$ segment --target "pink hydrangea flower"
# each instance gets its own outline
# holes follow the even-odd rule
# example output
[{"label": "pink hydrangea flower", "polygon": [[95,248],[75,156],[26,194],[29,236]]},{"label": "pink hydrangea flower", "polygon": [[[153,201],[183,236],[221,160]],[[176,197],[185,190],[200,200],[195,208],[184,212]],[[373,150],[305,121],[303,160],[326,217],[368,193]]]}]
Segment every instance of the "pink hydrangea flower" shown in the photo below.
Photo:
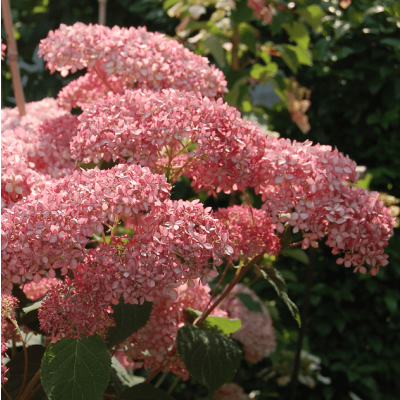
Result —
[{"label": "pink hydrangea flower", "polygon": [[24,116],[20,116],[18,108],[5,108],[1,110],[1,131],[11,130],[11,131],[19,127],[23,128],[25,131],[30,132],[37,128],[45,120],[58,117],[67,114],[67,112],[59,107],[55,99],[50,98],[46,98],[40,101],[27,103],[25,106],[26,113]]},{"label": "pink hydrangea flower", "polygon": [[229,383],[225,384],[217,390],[213,392],[212,397],[217,400],[250,400],[251,398],[247,395],[244,392],[243,388],[238,385],[239,384],[233,383]]},{"label": "pink hydrangea flower", "polygon": [[[276,345],[276,338],[270,315],[267,308],[254,292],[249,288],[240,284],[235,286],[224,302],[221,307],[228,312],[229,318],[236,318],[240,319],[242,323],[242,327],[231,336],[243,344],[244,358],[253,363],[257,363],[275,351]],[[250,311],[235,294],[245,294],[251,297],[251,299],[259,304],[261,309],[261,313],[256,311]]]},{"label": "pink hydrangea flower", "polygon": [[278,238],[275,233],[275,225],[271,223],[265,211],[259,210],[249,206],[235,206],[222,209],[220,209],[212,214],[226,225],[234,252],[234,259],[245,258],[250,258],[258,254],[265,252],[270,255],[277,255],[281,247]]},{"label": "pink hydrangea flower", "polygon": [[2,223],[2,280],[3,290],[10,291],[13,283],[22,283],[27,279],[38,283],[47,270],[51,277],[55,268],[61,268],[62,274],[66,274],[69,268],[76,268],[77,264],[76,258],[85,254],[85,246],[94,232],[103,233],[103,224],[113,224],[116,217],[122,218],[145,213],[150,209],[160,207],[162,202],[169,194],[169,187],[164,177],[151,174],[148,169],[143,169],[139,166],[118,165],[110,170],[101,171],[97,169],[78,172],[59,180],[55,180],[37,195],[30,195],[15,205],[12,210],[5,210]]},{"label": "pink hydrangea flower", "polygon": [[59,284],[61,280],[57,278],[53,278],[43,277],[38,284],[34,281],[27,283],[23,284],[21,287],[26,296],[29,300],[34,301],[42,297],[51,289]]},{"label": "pink hydrangea flower", "polygon": [[[85,75],[69,83],[58,93],[57,100],[58,105],[66,110],[70,110],[77,106],[82,107],[86,104],[89,104],[96,100],[100,100],[110,94],[121,92],[124,88],[119,78],[111,75],[107,77],[106,74],[99,71],[99,74],[105,75],[103,79],[100,79],[99,75],[93,72],[90,68]],[[107,85],[103,82],[107,79]]]},{"label": "pink hydrangea flower", "polygon": [[95,249],[89,250],[87,256],[83,258],[84,263],[77,265],[75,281],[85,282],[86,287],[94,291],[100,290],[105,300],[117,305],[121,295],[126,303],[137,304],[144,301],[151,301],[161,296],[177,297],[176,287],[188,282],[192,285],[192,281],[201,278],[203,284],[218,275],[214,265],[220,265],[222,257],[229,255],[232,250],[227,243],[228,237],[222,225],[206,211],[201,203],[165,200],[157,213],[150,212],[139,218],[132,218],[126,225],[134,228],[135,232],[132,239],[128,237],[111,237],[109,244],[102,243]]},{"label": "pink hydrangea flower", "polygon": [[116,26],[111,29],[105,26],[88,24],[78,22],[72,26],[61,24],[58,30],[49,32],[48,37],[40,42],[39,53],[47,63],[47,67],[52,73],[57,70],[64,76],[84,68],[92,68],[97,71],[101,70],[107,74],[117,76],[125,86],[136,82],[145,87],[157,90],[164,88],[173,88],[195,92],[199,91],[206,96],[215,96],[226,92],[226,81],[221,71],[210,65],[206,58],[196,55],[174,40],[168,39],[163,34],[147,32],[146,28],[120,28]]},{"label": "pink hydrangea flower", "polygon": [[[113,95],[92,104],[80,117],[79,132],[71,144],[73,158],[85,162],[114,159],[121,162],[136,163],[147,166],[156,172],[166,174],[175,180],[184,173],[193,179],[193,185],[197,188],[203,187],[211,191],[217,188],[226,192],[257,184],[251,180],[256,165],[263,155],[259,150],[262,146],[265,135],[249,122],[242,119],[236,109],[229,106],[220,99],[216,101],[203,97],[199,94],[166,90],[155,93],[144,90],[126,91],[122,94]],[[190,143],[196,144],[195,148],[189,150]]]},{"label": "pink hydrangea flower", "polygon": [[[189,373],[186,369],[183,362],[177,354],[175,346],[178,329],[185,324],[187,316],[184,310],[187,308],[192,308],[198,310],[203,310],[210,300],[208,285],[202,286],[198,280],[190,285],[183,285],[176,288],[178,295],[174,301],[170,296],[156,298],[153,303],[153,309],[148,322],[144,327],[120,344],[116,346],[115,350],[126,355],[128,362],[135,361],[134,367],[139,367],[143,364],[137,364],[137,361],[142,362],[146,369],[152,368],[156,369],[161,368],[162,371],[169,371],[179,376],[184,380],[189,379]],[[218,307],[212,313],[212,315],[225,317],[226,313]]]},{"label": "pink hydrangea flower", "polygon": [[104,337],[110,327],[115,325],[111,315],[113,311],[109,303],[104,300],[103,294],[98,291],[94,291],[84,287],[84,282],[77,283],[66,277],[64,282],[60,282],[57,286],[53,286],[47,294],[39,310],[39,320],[41,325],[41,329],[51,334],[53,344],[59,339],[66,337],[78,338],[82,335],[89,336],[96,333]]}]

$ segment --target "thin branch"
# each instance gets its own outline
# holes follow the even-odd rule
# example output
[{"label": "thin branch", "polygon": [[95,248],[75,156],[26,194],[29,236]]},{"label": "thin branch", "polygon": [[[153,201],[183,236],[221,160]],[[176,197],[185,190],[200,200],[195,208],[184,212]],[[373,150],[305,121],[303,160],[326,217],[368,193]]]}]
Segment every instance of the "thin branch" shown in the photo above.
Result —
[{"label": "thin branch", "polygon": [[144,383],[148,383],[160,372],[160,368],[156,368],[158,369],[153,369],[150,373],[146,378],[144,382]]},{"label": "thin branch", "polygon": [[29,395],[26,400],[29,400],[37,391],[38,390],[39,390],[42,385],[40,382],[39,384]]},{"label": "thin branch", "polygon": [[2,0],[1,2],[3,17],[4,24],[7,38],[7,47],[8,49],[7,54],[9,61],[10,68],[12,77],[12,81],[16,103],[19,110],[20,116],[24,116],[26,114],[25,107],[25,101],[24,96],[18,64],[17,57],[18,59],[18,53],[15,39],[13,33],[13,28],[10,7],[9,0]]},{"label": "thin branch", "polygon": [[107,81],[101,74],[98,70],[96,66],[94,66],[93,69],[97,75],[101,80],[110,90],[111,91],[115,94],[117,93],[110,85]]},{"label": "thin branch", "polygon": [[105,25],[106,17],[106,8],[107,0],[98,0],[99,4],[99,15],[98,20],[100,25]]},{"label": "thin branch", "polygon": [[203,312],[201,316],[194,321],[193,325],[197,326],[201,325],[210,313],[224,300],[231,291],[235,285],[239,282],[250,268],[263,257],[264,253],[254,256],[247,264],[247,265],[242,268],[239,273],[237,273],[229,284],[222,292],[218,298],[207,310]]},{"label": "thin branch", "polygon": [[27,400],[28,396],[36,383],[40,377],[40,369],[38,369],[38,370],[28,385],[20,397],[18,394],[17,400]]},{"label": "thin branch", "polygon": [[180,381],[180,377],[178,376],[176,376],[174,381],[171,385],[167,391],[168,394],[170,394],[176,386],[179,381]]}]

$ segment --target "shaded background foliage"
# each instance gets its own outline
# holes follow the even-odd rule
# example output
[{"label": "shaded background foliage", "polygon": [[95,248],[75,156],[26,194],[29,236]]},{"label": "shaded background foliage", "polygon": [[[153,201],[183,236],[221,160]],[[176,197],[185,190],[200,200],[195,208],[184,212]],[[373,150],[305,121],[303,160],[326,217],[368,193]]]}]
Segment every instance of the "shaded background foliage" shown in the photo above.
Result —
[{"label": "shaded background foliage", "polygon": [[[356,0],[346,9],[341,9],[336,1],[307,2],[319,4],[326,12],[322,30],[311,35],[313,66],[299,68],[296,78],[301,85],[311,89],[311,107],[308,113],[311,131],[305,137],[290,119],[288,112],[279,101],[270,107],[260,106],[270,128],[291,139],[312,141],[336,146],[359,164],[367,167],[367,182],[371,190],[377,190],[400,198],[400,146],[399,133],[400,89],[400,50],[399,28],[400,5],[395,1]],[[328,250],[322,245],[317,254],[317,263],[314,273],[307,337],[304,348],[322,359],[322,375],[330,377],[333,382],[329,385],[318,384],[313,390],[300,385],[297,398],[308,399],[354,399],[395,400],[400,392],[400,343],[398,339],[400,328],[399,312],[400,252],[400,238],[398,234],[392,237],[389,248],[390,264],[375,277],[356,274],[336,264]],[[96,0],[53,0],[12,0],[12,10],[19,54],[20,66],[26,101],[36,101],[48,96],[55,97],[60,89],[72,79],[45,71],[43,62],[36,56],[38,42],[52,29],[56,29],[60,23],[72,24],[78,21],[97,23],[98,4]],[[107,3],[107,25],[132,26],[146,25],[150,31],[160,31],[172,36],[179,20],[168,17],[159,0],[116,0]],[[296,323],[268,283],[255,275],[246,278],[252,287],[269,305],[279,339],[279,348],[271,360],[275,362],[280,350],[295,348],[297,330]],[[244,364],[234,379],[248,392],[258,389],[260,398],[287,398],[288,392],[276,385],[274,378],[266,380],[271,367],[270,359],[256,365]],[[307,265],[290,257],[280,257],[276,264],[288,283],[289,295],[296,304],[301,307]],[[202,398],[207,395],[203,387],[189,382],[177,385],[173,396],[182,399]],[[2,107],[14,105],[9,69],[3,61],[2,76]],[[187,181],[180,181],[174,191],[174,198],[189,198],[193,195]],[[202,200],[214,207],[236,202],[240,199],[222,195],[216,201],[204,195]],[[283,33],[278,33],[271,39],[277,43],[288,39]],[[293,75],[286,65],[278,60],[279,66],[287,76]],[[167,389],[173,378],[169,378],[160,386]],[[269,32],[266,27],[262,35],[268,36]],[[225,66],[224,73],[230,74],[229,68]],[[380,6],[386,10],[371,8]]]}]

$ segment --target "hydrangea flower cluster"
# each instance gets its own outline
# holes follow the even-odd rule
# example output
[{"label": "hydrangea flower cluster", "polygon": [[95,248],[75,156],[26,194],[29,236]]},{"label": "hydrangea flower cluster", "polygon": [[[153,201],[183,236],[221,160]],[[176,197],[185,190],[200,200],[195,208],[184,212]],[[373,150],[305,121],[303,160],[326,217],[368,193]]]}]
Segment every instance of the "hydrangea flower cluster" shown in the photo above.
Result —
[{"label": "hydrangea flower cluster", "polygon": [[64,281],[55,286],[48,292],[39,309],[39,318],[41,329],[51,334],[51,339],[53,343],[62,338],[67,337],[78,338],[82,335],[89,336],[96,333],[104,338],[109,328],[115,324],[110,314],[113,312],[109,302],[105,300],[103,294],[99,291],[87,290],[78,282],[73,281],[69,277],[65,277]]},{"label": "hydrangea flower cluster", "polygon": [[[199,91],[204,95],[213,97],[226,92],[226,81],[221,71],[210,65],[206,58],[196,55],[175,41],[167,38],[163,34],[147,32],[146,27],[136,28],[120,28],[116,26],[111,29],[101,25],[88,25],[78,22],[72,26],[61,25],[58,30],[49,32],[48,37],[40,41],[39,54],[47,63],[47,67],[51,72],[58,71],[64,76],[85,68],[91,68],[97,72],[102,80],[102,72],[118,77],[124,86],[136,83],[140,86],[157,90],[164,88],[173,88],[195,92]],[[104,78],[104,85],[109,86],[108,81]],[[75,81],[74,86],[76,94],[77,83]],[[84,85],[88,81],[80,80]]]},{"label": "hydrangea flower cluster", "polygon": [[104,229],[103,224],[114,223],[116,218],[127,217],[147,212],[151,208],[161,207],[161,203],[169,194],[169,187],[164,177],[151,174],[149,170],[137,166],[118,165],[112,169],[102,171],[98,169],[82,171],[53,182],[37,195],[31,195],[19,202],[10,210],[5,210],[2,226],[2,280],[3,290],[10,292],[13,283],[19,283],[32,279],[37,283],[49,271],[49,277],[55,277],[54,269],[59,268],[64,275],[68,272],[68,268],[76,268],[77,264],[76,258],[84,255],[86,245],[94,232],[102,233]]},{"label": "hydrangea flower cluster", "polygon": [[[152,368],[156,369],[160,368],[163,371],[170,371],[184,380],[189,379],[189,374],[185,367],[183,362],[177,354],[175,345],[178,329],[186,323],[187,315],[185,309],[190,308],[198,310],[202,310],[206,307],[210,300],[210,289],[208,285],[203,286],[197,279],[197,281],[177,287],[178,296],[175,300],[168,296],[156,298],[153,303],[153,309],[149,320],[145,326],[116,347],[116,353],[121,352],[127,356],[127,363],[134,362],[133,368],[143,366],[147,369]],[[226,312],[217,307],[211,314],[217,316],[226,317]]]},{"label": "hydrangea flower cluster", "polygon": [[272,255],[277,255],[281,247],[278,238],[275,233],[275,225],[271,223],[267,215],[264,211],[256,209],[250,206],[234,206],[220,209],[212,214],[217,218],[224,223],[227,227],[232,246],[234,250],[233,259],[246,258],[250,258],[258,254],[265,253]]},{"label": "hydrangea flower cluster", "polygon": [[[226,310],[230,318],[238,318],[242,323],[242,327],[231,336],[243,344],[244,358],[253,363],[260,362],[263,358],[268,356],[275,351],[276,345],[276,341],[275,332],[273,328],[272,321],[268,309],[253,291],[245,285],[240,284],[235,286],[224,302],[221,307]],[[250,311],[240,299],[237,294],[244,294],[248,296],[259,305],[261,312],[255,311]]]},{"label": "hydrangea flower cluster", "polygon": [[34,281],[21,285],[21,287],[26,296],[29,300],[34,301],[42,297],[51,289],[57,286],[61,281],[60,279],[54,278],[42,277],[38,284]]},{"label": "hydrangea flower cluster", "polygon": [[67,115],[65,111],[59,108],[54,99],[45,99],[38,102],[34,102],[26,104],[26,115],[20,117],[17,109],[3,109],[1,114],[2,118],[1,122],[2,134],[1,140],[2,156],[2,168],[1,187],[2,207],[10,208],[17,202],[31,193],[38,193],[53,178],[71,174],[73,170],[73,165],[70,161],[69,141],[76,133],[77,122],[76,117]]}]

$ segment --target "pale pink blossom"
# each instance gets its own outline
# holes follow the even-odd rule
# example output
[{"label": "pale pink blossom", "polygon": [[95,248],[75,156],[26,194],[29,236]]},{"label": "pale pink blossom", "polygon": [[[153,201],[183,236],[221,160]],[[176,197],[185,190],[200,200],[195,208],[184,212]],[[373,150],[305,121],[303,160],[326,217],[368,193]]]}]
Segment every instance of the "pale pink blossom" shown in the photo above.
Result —
[{"label": "pale pink blossom", "polygon": [[[121,82],[120,79],[112,75],[107,77],[106,74],[101,72],[103,79],[100,79],[99,75],[93,72],[90,68],[87,73],[83,76],[74,80],[68,84],[58,93],[57,100],[58,105],[62,108],[69,110],[77,106],[82,107],[86,104],[89,104],[96,100],[102,99],[109,94],[121,92],[124,87]],[[107,86],[105,83],[106,80]]]},{"label": "pale pink blossom", "polygon": [[44,296],[49,290],[58,285],[61,281],[60,279],[56,278],[42,277],[39,283],[32,281],[21,285],[21,287],[26,296],[29,300],[34,301]]},{"label": "pale pink blossom", "polygon": [[[190,308],[201,311],[206,307],[210,299],[210,289],[208,285],[202,286],[198,280],[190,285],[176,287],[177,297],[174,301],[170,296],[156,298],[153,303],[153,309],[149,320],[146,325],[123,342],[115,347],[115,350],[122,353],[127,356],[127,362],[135,361],[134,367],[154,368],[155,369],[159,368],[164,372],[169,371],[185,380],[189,379],[189,373],[186,369],[183,362],[176,352],[176,338],[178,329],[184,325],[187,319],[186,308]],[[218,307],[211,313],[213,315],[225,317],[226,313]]]},{"label": "pale pink blossom", "polygon": [[161,201],[169,195],[169,187],[164,177],[151,174],[148,169],[143,169],[139,166],[119,165],[110,170],[101,170],[76,171],[73,175],[54,181],[38,194],[29,196],[19,202],[10,210],[5,210],[2,223],[2,283],[4,290],[10,291],[13,283],[22,283],[27,279],[38,283],[47,270],[61,269],[62,274],[66,274],[68,269],[77,267],[76,258],[85,254],[85,246],[94,232],[103,233],[103,224],[113,224],[116,217],[122,218],[145,213],[150,209],[160,207]]},{"label": "pale pink blossom", "polygon": [[96,333],[104,337],[110,327],[116,325],[111,316],[113,311],[109,303],[105,301],[102,293],[90,290],[84,287],[83,282],[76,283],[66,276],[65,281],[60,283],[52,288],[48,292],[39,309],[39,318],[41,329],[50,334],[53,343],[62,338],[67,337],[78,338],[82,335],[89,336]]},{"label": "pale pink blossom", "polygon": [[47,67],[51,72],[58,71],[64,76],[84,68],[92,68],[97,71],[102,71],[109,75],[113,75],[119,78],[124,86],[136,83],[151,89],[173,88],[191,91],[199,91],[206,96],[215,96],[226,92],[226,81],[221,71],[210,65],[206,58],[194,54],[176,41],[166,38],[163,34],[147,32],[146,27],[136,28],[132,27],[128,29],[115,26],[111,28],[99,25],[85,24],[78,22],[72,26],[61,25],[56,31],[50,31],[46,39],[41,40],[39,47],[39,53],[47,63]]},{"label": "pale pink blossom", "polygon": [[275,225],[271,223],[265,211],[259,210],[249,206],[231,206],[233,207],[224,208],[217,210],[213,215],[226,225],[234,252],[234,259],[245,258],[250,258],[256,255],[264,252],[270,255],[277,255],[281,247],[278,238],[275,233]]},{"label": "pale pink blossom", "polygon": [[212,397],[217,400],[250,400],[251,398],[247,395],[244,392],[243,388],[238,385],[239,384],[233,383],[227,383],[222,386],[217,390],[213,392]]},{"label": "pale pink blossom", "polygon": [[[252,290],[244,285],[240,284],[235,286],[221,306],[228,314],[229,318],[239,318],[243,326],[231,336],[243,344],[244,358],[253,363],[260,362],[263,358],[268,356],[275,351],[276,345],[276,337],[271,318],[268,310],[264,304]],[[250,296],[253,301],[259,304],[261,312],[255,311],[250,311],[236,294],[244,294]]]}]

